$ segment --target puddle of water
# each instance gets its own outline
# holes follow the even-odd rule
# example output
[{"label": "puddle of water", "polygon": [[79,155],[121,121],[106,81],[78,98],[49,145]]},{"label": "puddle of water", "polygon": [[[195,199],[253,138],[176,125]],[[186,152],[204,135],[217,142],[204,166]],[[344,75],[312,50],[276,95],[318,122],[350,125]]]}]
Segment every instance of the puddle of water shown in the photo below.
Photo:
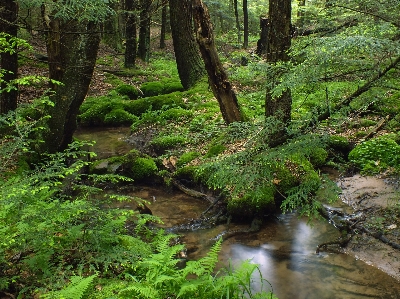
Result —
[{"label": "puddle of water", "polygon": [[126,154],[128,152],[134,147],[126,141],[130,133],[130,127],[105,128],[99,127],[93,128],[83,128],[79,129],[75,132],[74,137],[80,140],[93,141],[97,142],[92,146],[85,149],[96,153],[98,159],[102,159],[114,156]]}]

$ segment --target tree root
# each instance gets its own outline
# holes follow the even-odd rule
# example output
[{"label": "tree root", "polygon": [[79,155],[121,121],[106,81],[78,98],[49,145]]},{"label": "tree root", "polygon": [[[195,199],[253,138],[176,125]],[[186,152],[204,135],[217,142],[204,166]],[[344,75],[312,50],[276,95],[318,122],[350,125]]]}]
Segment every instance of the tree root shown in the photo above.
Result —
[{"label": "tree root", "polygon": [[188,188],[181,183],[177,180],[172,178],[171,183],[181,191],[190,196],[195,198],[204,199],[210,202],[210,203],[214,203],[215,200],[211,197],[205,194],[192,189]]}]

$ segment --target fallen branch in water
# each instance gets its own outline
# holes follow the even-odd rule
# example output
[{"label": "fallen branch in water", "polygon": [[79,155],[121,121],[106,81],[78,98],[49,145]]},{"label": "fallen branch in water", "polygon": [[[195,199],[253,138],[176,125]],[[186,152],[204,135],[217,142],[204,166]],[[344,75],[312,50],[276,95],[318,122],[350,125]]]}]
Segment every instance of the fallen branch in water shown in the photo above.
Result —
[{"label": "fallen branch in water", "polygon": [[212,203],[214,202],[214,199],[205,194],[192,189],[188,188],[181,183],[177,180],[172,178],[171,183],[181,191],[190,196],[195,198],[204,199]]}]

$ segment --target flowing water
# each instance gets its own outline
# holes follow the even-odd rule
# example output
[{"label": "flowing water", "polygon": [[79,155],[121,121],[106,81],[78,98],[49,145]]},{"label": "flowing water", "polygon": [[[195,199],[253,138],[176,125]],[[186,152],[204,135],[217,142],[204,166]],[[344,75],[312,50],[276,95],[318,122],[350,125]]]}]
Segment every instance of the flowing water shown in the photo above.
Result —
[{"label": "flowing water", "polygon": [[[366,298],[400,298],[400,285],[397,280],[378,269],[349,255],[337,253],[324,253],[316,254],[316,248],[319,244],[333,240],[340,235],[333,226],[326,222],[316,222],[311,226],[307,224],[307,220],[299,218],[295,213],[272,215],[259,232],[238,234],[224,241],[220,256],[221,265],[237,265],[242,261],[249,259],[253,262],[259,264],[260,270],[264,278],[271,284],[273,292],[281,299],[312,299],[335,298],[351,299]],[[154,215],[159,216],[164,222],[163,227],[175,233],[182,235],[181,239],[188,246],[188,259],[197,259],[205,255],[217,237],[227,231],[246,229],[249,226],[236,224],[218,226],[210,229],[200,229],[188,226],[185,230],[178,230],[179,226],[199,217],[208,206],[207,202],[189,197],[177,191],[168,190],[161,187],[156,188],[147,186],[136,188],[131,194],[147,200],[151,203],[149,207]],[[120,129],[101,129],[88,132],[80,131],[78,137],[82,139],[96,139],[98,147],[93,149],[101,156],[106,156],[112,154],[121,154],[125,150],[130,150],[129,146],[124,147],[120,141],[124,141],[129,130],[124,131]],[[255,289],[261,285],[255,277]],[[264,282],[264,288],[271,289],[268,284]]]}]

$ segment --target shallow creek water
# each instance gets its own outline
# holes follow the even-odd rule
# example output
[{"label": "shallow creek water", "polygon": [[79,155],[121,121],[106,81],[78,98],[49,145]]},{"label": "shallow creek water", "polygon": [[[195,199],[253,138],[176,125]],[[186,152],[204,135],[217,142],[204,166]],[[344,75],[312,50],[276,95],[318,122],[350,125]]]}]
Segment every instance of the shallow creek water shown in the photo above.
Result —
[{"label": "shallow creek water", "polygon": [[[316,222],[312,226],[308,225],[306,219],[301,219],[294,213],[273,215],[263,226],[261,230],[255,233],[238,234],[224,241],[220,256],[221,265],[237,265],[242,261],[249,259],[253,262],[259,264],[262,275],[272,286],[273,292],[281,299],[307,299],[340,298],[350,299],[367,298],[400,298],[400,285],[398,281],[375,267],[346,254],[322,253],[316,255],[315,251],[318,244],[334,240],[339,234],[333,226],[326,222]],[[227,231],[249,228],[245,225],[220,225],[214,228],[179,231],[176,227],[198,217],[208,206],[207,202],[189,197],[178,191],[167,190],[162,187],[151,187],[146,186],[137,188],[130,194],[151,201],[149,207],[154,215],[159,216],[164,222],[163,227],[175,233],[182,235],[182,241],[188,246],[188,259],[197,259],[205,255],[215,241],[216,237]],[[129,129],[119,129],[84,130],[77,133],[77,137],[81,139],[96,140],[97,144],[92,150],[98,153],[99,157],[121,154],[131,148],[123,141],[127,136]],[[124,203],[124,206],[134,208],[135,204]],[[269,285],[263,284],[269,289]]]}]

